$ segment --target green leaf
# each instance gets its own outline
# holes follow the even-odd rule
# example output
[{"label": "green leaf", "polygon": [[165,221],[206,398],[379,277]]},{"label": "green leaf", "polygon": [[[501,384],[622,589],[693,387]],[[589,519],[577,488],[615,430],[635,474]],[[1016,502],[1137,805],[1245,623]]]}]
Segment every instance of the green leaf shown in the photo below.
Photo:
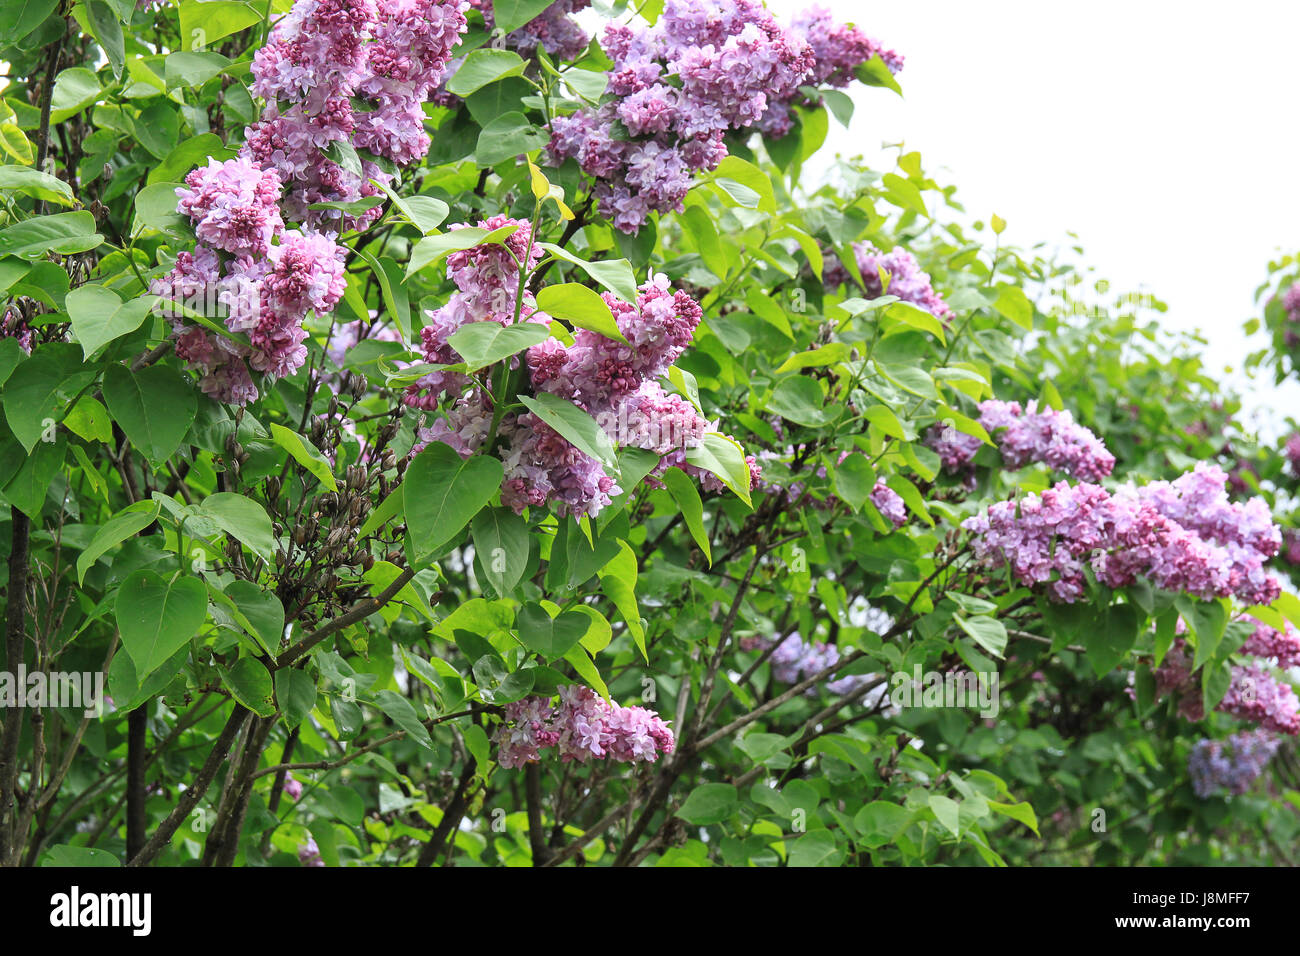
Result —
[{"label": "green leaf", "polygon": [[714,177],[730,180],[741,185],[758,197],[753,207],[765,212],[776,212],[776,203],[772,183],[767,174],[753,164],[735,155],[727,155],[713,172]]},{"label": "green leaf", "polygon": [[626,343],[626,339],[618,327],[610,308],[601,296],[589,287],[576,283],[563,283],[544,287],[538,293],[536,298],[539,309],[555,318],[566,320],[576,327],[593,331],[608,338]]},{"label": "green leaf", "polygon": [[855,70],[855,74],[860,81],[866,85],[884,87],[890,89],[901,96],[902,90],[889,69],[879,54],[874,54],[870,60],[858,66]]},{"label": "green leaf", "polygon": [[78,868],[109,868],[120,867],[121,863],[117,857],[107,851],[95,848],[73,846],[68,844],[52,845],[42,858],[41,867]]},{"label": "green leaf", "polygon": [[510,33],[541,15],[550,5],[553,0],[492,0],[492,6],[496,28],[506,33]]},{"label": "green leaf", "polygon": [[1137,640],[1142,617],[1135,606],[1130,604],[1120,604],[1107,607],[1097,626],[1090,628],[1084,636],[1089,661],[1098,677],[1110,672],[1125,659]]},{"label": "green leaf", "polygon": [[1008,639],[1007,631],[1002,622],[990,617],[964,618],[957,614],[954,619],[959,626],[981,646],[997,657],[1003,657]]},{"label": "green leaf", "polygon": [[638,294],[635,276],[630,263],[627,259],[610,259],[594,261],[587,261],[571,253],[559,246],[549,243],[537,243],[539,247],[560,259],[579,266],[594,280],[626,302],[634,304],[637,300]]},{"label": "green leaf", "polygon": [[549,328],[541,324],[526,322],[505,326],[493,321],[484,321],[465,324],[449,336],[447,341],[464,359],[468,371],[473,371],[503,360],[545,340],[549,335]]},{"label": "green leaf", "polygon": [[660,478],[677,504],[690,533],[712,566],[711,549],[707,530],[704,526],[702,501],[693,481],[679,468],[670,466]]},{"label": "green leaf", "polygon": [[104,238],[98,234],[93,214],[85,211],[76,211],[35,217],[18,222],[0,231],[0,255],[14,255],[28,259],[40,259],[50,252],[68,255],[89,251],[102,244]]},{"label": "green leaf", "polygon": [[11,429],[25,450],[30,453],[39,440],[52,438],[52,426],[63,418],[65,411],[75,397],[94,379],[95,371],[83,369],[79,348],[70,344],[53,343],[39,348],[33,356],[18,364],[5,383],[3,391],[4,413]]},{"label": "green leaf", "polygon": [[116,619],[123,646],[131,658],[140,677],[146,676],[163,664],[199,632],[207,616],[207,591],[199,578],[177,575],[168,580],[150,569],[140,569],[131,574],[120,587],[116,603]]},{"label": "green leaf", "polygon": [[619,540],[619,554],[611,559],[599,573],[602,589],[620,612],[634,641],[644,658],[648,661],[648,655],[645,643],[645,635],[635,591],[638,575],[636,558],[627,542]]},{"label": "green leaf", "polygon": [[998,813],[1020,822],[1033,831],[1037,836],[1039,833],[1036,815],[1031,805],[1027,802],[1023,802],[1011,804],[988,801],[989,808]]},{"label": "green leaf", "polygon": [[87,284],[69,292],[65,300],[73,330],[87,360],[104,345],[139,328],[149,314],[158,297],[150,295],[122,302],[116,293],[101,285]]},{"label": "green leaf", "polygon": [[752,505],[750,490],[750,470],[742,448],[735,440],[716,432],[707,432],[700,444],[686,449],[685,456],[687,463],[711,473],[748,505]]},{"label": "green leaf", "polygon": [[828,830],[820,829],[803,834],[790,845],[788,867],[831,867],[839,865],[842,854],[834,835]]},{"label": "green leaf", "polygon": [[997,312],[1026,330],[1032,330],[1034,309],[1032,303],[1020,288],[1007,284],[1002,284],[999,288],[998,298],[994,302],[993,307]]},{"label": "green leaf", "polygon": [[295,729],[302,723],[315,707],[318,694],[316,681],[311,675],[302,670],[290,668],[282,668],[274,673],[275,696],[280,714],[287,726]]},{"label": "green leaf", "polygon": [[519,400],[545,423],[585,454],[600,461],[608,469],[617,469],[617,460],[610,439],[595,420],[586,412],[567,400],[550,393],[543,392],[534,397],[520,395]]},{"label": "green leaf", "polygon": [[882,181],[885,197],[895,205],[905,210],[915,212],[925,218],[929,215],[919,189],[912,182],[893,173],[888,173],[883,176]]},{"label": "green leaf", "polygon": [[326,487],[337,493],[338,486],[328,461],[309,441],[285,427],[277,424],[270,424],[270,430],[273,441],[288,452],[295,460],[319,480]]},{"label": "green leaf", "polygon": [[380,690],[374,696],[375,704],[417,743],[429,750],[433,750],[433,744],[427,729],[423,725],[412,704],[404,697],[391,690]]},{"label": "green leaf", "polygon": [[510,224],[491,231],[476,227],[468,227],[450,230],[445,233],[420,239],[412,250],[406,271],[407,278],[450,253],[467,249],[484,244],[500,244],[518,229],[518,224]]},{"label": "green leaf", "polygon": [[83,394],[64,419],[64,425],[76,435],[86,442],[98,441],[108,445],[113,441],[112,421],[105,407],[93,397]]},{"label": "green leaf", "polygon": [[156,182],[142,188],[135,197],[135,216],[133,231],[138,233],[146,227],[173,236],[184,237],[188,235],[190,227],[189,218],[177,212],[177,197],[175,191],[180,184],[169,182]]},{"label": "green leaf", "polygon": [[575,646],[588,630],[590,620],[584,615],[570,610],[552,618],[545,608],[538,604],[527,604],[519,610],[517,620],[518,635],[521,643],[531,651],[540,655],[549,661],[563,657]]},{"label": "green leaf", "polygon": [[177,451],[197,414],[197,398],[194,390],[180,374],[169,366],[158,364],[133,372],[121,365],[112,364],[105,373],[103,391],[107,407],[132,444],[156,464],[166,461]]},{"label": "green leaf", "polygon": [[959,815],[959,806],[953,799],[942,795],[934,794],[929,796],[927,801],[930,808],[934,813],[939,822],[955,836],[960,836]]},{"label": "green leaf", "polygon": [[220,162],[235,156],[235,151],[227,147],[218,136],[211,133],[203,133],[182,141],[166,158],[151,169],[147,178],[149,184],[172,182],[183,179],[186,174],[196,166],[205,166],[210,157],[216,157]]},{"label": "green leaf", "polygon": [[876,475],[868,459],[860,453],[854,452],[834,467],[833,477],[836,493],[855,513],[861,510],[875,486]]},{"label": "green leaf", "polygon": [[943,324],[930,312],[908,302],[899,301],[890,305],[883,311],[886,317],[900,322],[910,327],[920,329],[933,335],[943,344],[946,340]]},{"label": "green leaf", "polygon": [[275,714],[274,689],[271,675],[264,664],[252,657],[241,657],[229,670],[223,671],[223,682],[238,702],[261,717],[270,717]]},{"label": "green leaf", "polygon": [[729,818],[738,808],[738,792],[734,785],[723,783],[706,783],[698,786],[690,793],[675,815],[691,824],[704,826],[719,823]]},{"label": "green leaf", "polygon": [[26,36],[39,26],[59,5],[58,0],[9,0],[0,6],[0,36],[4,37],[6,43],[15,43]]},{"label": "green leaf", "polygon": [[490,167],[541,148],[547,144],[549,138],[543,130],[533,124],[519,111],[510,111],[490,121],[480,132],[475,152],[475,159],[479,166]]},{"label": "green leaf", "polygon": [[125,540],[134,536],[156,520],[161,508],[160,501],[134,503],[124,509],[102,526],[79,556],[76,565],[78,585],[82,583],[87,571],[100,557]]},{"label": "green leaf", "polygon": [[61,71],[56,80],[52,96],[50,119],[51,124],[60,124],[80,112],[99,98],[102,92],[102,88],[95,73],[84,67],[74,67]]},{"label": "green leaf", "polygon": [[504,474],[501,462],[494,458],[479,455],[464,460],[455,450],[440,442],[432,442],[412,460],[407,469],[402,487],[405,516],[412,546],[417,549],[417,560],[421,560],[455,538],[500,489]]},{"label": "green leaf", "polygon": [[269,561],[273,558],[275,545],[271,520],[262,505],[242,495],[226,492],[217,492],[206,497],[201,504],[201,511],[212,519],[233,538],[237,539],[250,550]]},{"label": "green leaf", "polygon": [[121,24],[113,10],[102,0],[86,0],[86,10],[91,31],[106,57],[116,78],[121,78],[125,61],[124,37]]},{"label": "green leaf", "polygon": [[164,61],[164,82],[169,91],[182,87],[193,88],[202,87],[205,83],[219,75],[229,67],[231,62],[228,58],[215,52],[182,50],[167,55]]},{"label": "green leaf", "polygon": [[780,381],[767,403],[767,409],[792,422],[811,427],[824,425],[838,414],[837,410],[825,408],[825,395],[817,381],[807,376],[795,375]]},{"label": "green leaf", "polygon": [[75,201],[70,186],[56,177],[27,166],[0,165],[0,192],[27,195],[34,198],[67,206],[73,205]]},{"label": "green leaf", "polygon": [[254,632],[251,636],[257,638],[267,652],[273,654],[277,652],[284,634],[285,626],[285,612],[282,604],[275,594],[250,581],[235,580],[226,587],[224,593],[236,606]]},{"label": "green leaf", "polygon": [[254,5],[236,0],[180,0],[180,37],[184,47],[196,51],[213,44],[218,40],[261,22],[262,14]]},{"label": "green leaf", "polygon": [[497,594],[503,596],[510,594],[522,578],[528,562],[530,539],[526,522],[508,508],[497,507],[480,510],[471,521],[471,532],[480,571]]},{"label": "green leaf", "polygon": [[486,85],[509,76],[523,75],[526,65],[525,61],[514,52],[489,48],[480,48],[470,52],[460,67],[446,84],[447,91],[456,95],[465,97]]}]

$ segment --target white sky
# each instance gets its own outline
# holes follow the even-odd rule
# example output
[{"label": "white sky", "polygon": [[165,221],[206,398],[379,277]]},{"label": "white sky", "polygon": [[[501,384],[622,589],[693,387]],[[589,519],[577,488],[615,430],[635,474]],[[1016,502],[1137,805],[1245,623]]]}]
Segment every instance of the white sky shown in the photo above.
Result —
[{"label": "white sky", "polygon": [[[1255,313],[1254,290],[1266,277],[1267,262],[1281,251],[1300,251],[1300,124],[1297,120],[1296,41],[1300,34],[1300,4],[1292,0],[1241,0],[1231,5],[1155,0],[1096,0],[1083,4],[1035,0],[904,0],[868,5],[850,0],[819,1],[906,57],[902,99],[887,90],[858,88],[853,126],[846,131],[833,120],[826,151],[864,155],[874,168],[890,169],[895,155],[879,146],[900,141],[921,152],[925,167],[941,184],[954,184],[972,219],[996,212],[1008,222],[1006,241],[1026,247],[1038,241],[1065,242],[1067,229],[1078,234],[1088,263],[1118,291],[1146,289],[1170,305],[1162,320],[1169,328],[1199,329],[1208,340],[1209,368],[1218,374],[1264,344],[1263,334],[1247,340],[1241,325]],[[1252,383],[1233,378],[1251,408],[1266,417],[1300,413],[1300,383],[1277,388],[1263,375]],[[794,0],[767,0],[782,20],[807,4]]]}]

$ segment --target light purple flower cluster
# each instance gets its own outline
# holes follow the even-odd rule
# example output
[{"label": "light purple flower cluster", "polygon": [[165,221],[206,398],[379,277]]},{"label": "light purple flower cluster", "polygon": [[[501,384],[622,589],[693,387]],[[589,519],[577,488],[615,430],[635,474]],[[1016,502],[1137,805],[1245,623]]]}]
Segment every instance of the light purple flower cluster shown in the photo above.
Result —
[{"label": "light purple flower cluster", "polygon": [[1281,555],[1283,560],[1292,565],[1300,565],[1300,532],[1295,529],[1286,529],[1284,533],[1283,548]]},{"label": "light purple flower cluster", "polygon": [[[791,32],[803,38],[811,46],[814,63],[812,71],[804,81],[805,86],[847,87],[855,77],[855,68],[879,55],[891,73],[896,75],[903,67],[903,56],[886,49],[856,26],[838,23],[826,8],[815,6],[796,15],[791,24]],[[790,107],[797,97],[792,95],[785,99],[772,101],[758,126],[765,135],[779,138],[787,134],[792,126]]]},{"label": "light purple flower cluster", "polygon": [[1255,622],[1256,627],[1240,649],[1242,653],[1258,657],[1275,659],[1278,666],[1284,668],[1300,666],[1300,634],[1290,622],[1284,622],[1284,630],[1280,631],[1250,617],[1244,615],[1242,620]]},{"label": "light purple flower cluster", "polygon": [[[1259,501],[1246,506],[1228,504],[1223,488],[1226,477],[1217,467],[1200,467],[1172,483],[1154,483],[1138,490],[1128,485],[1113,495],[1099,485],[1060,483],[1042,493],[991,505],[985,514],[966,519],[962,526],[973,534],[975,556],[988,568],[1007,567],[1023,585],[1045,585],[1052,599],[1072,603],[1082,595],[1085,583],[1084,568],[1090,567],[1102,583],[1113,588],[1126,587],[1143,576],[1162,589],[1207,597],[1236,595],[1248,603],[1270,604],[1281,590],[1276,579],[1263,573],[1263,563],[1276,553],[1280,537],[1264,509],[1265,525],[1259,524]],[[1214,497],[1199,493],[1216,484],[1222,497],[1222,510],[1207,507]],[[1205,510],[1188,514],[1183,505],[1195,497]]]},{"label": "light purple flower cluster", "polygon": [[600,213],[624,233],[636,233],[652,212],[680,211],[694,172],[715,169],[728,152],[723,140],[727,132],[753,126],[766,112],[770,103],[790,99],[814,67],[810,44],[780,27],[758,0],[721,0],[707,4],[692,0],[668,0],[655,26],[639,29],[619,23],[607,26],[602,46],[614,64],[608,75],[609,100],[596,110],[584,110],[552,120],[549,153],[556,164],[572,156],[597,183],[594,193]]},{"label": "light purple flower cluster", "polygon": [[[617,444],[652,450],[662,457],[650,480],[675,464],[696,477],[707,490],[722,490],[723,485],[709,473],[685,462],[685,450],[700,444],[709,425],[683,398],[665,393],[657,381],[689,344],[703,312],[687,292],[672,290],[666,277],[658,274],[640,287],[637,303],[627,303],[606,292],[604,298],[626,343],[580,328],[569,346],[552,337],[529,349],[525,359],[533,390],[559,396],[589,412]],[[499,425],[505,474],[502,502],[517,511],[553,503],[559,515],[596,515],[622,491],[597,460],[581,451],[532,412],[505,414]],[[426,362],[452,366],[460,361],[448,338],[468,322],[493,321],[505,325],[513,321],[521,264],[532,269],[542,252],[532,241],[529,223],[499,216],[478,224],[487,231],[515,225],[516,229],[502,244],[483,244],[448,256],[448,273],[458,290],[441,309],[428,313],[430,321],[421,332]],[[449,396],[452,401],[429,426],[420,428],[416,452],[431,440],[445,443],[466,457],[478,451],[491,432],[492,397],[461,372],[435,369],[407,389],[405,404],[435,413]],[[532,293],[522,292],[520,321],[549,325],[550,317],[538,310]]]},{"label": "light purple flower cluster", "polygon": [[[351,202],[381,193],[368,180],[392,181],[375,159],[407,166],[429,150],[422,105],[443,79],[453,49],[467,27],[465,0],[297,0],[290,12],[273,27],[268,43],[255,54],[252,66],[253,91],[268,103],[260,119],[247,130],[245,152],[266,168],[276,170],[287,189],[284,206],[290,219],[332,229],[361,228],[379,215],[377,208],[355,215],[335,209],[313,210],[308,207],[321,202]],[[334,160],[353,147],[362,152],[360,174]]]},{"label": "light purple flower cluster", "polygon": [[28,354],[31,353],[33,342],[33,331],[21,314],[16,308],[6,308],[0,323],[0,338],[12,338],[16,339],[21,349]]},{"label": "light purple flower cluster", "polygon": [[1293,475],[1300,478],[1300,432],[1295,432],[1288,436],[1283,449],[1284,455],[1287,459],[1290,465]]},{"label": "light purple flower cluster", "polygon": [[[979,404],[980,423],[997,445],[1007,467],[1016,469],[1035,462],[1042,462],[1075,478],[1087,481],[1096,481],[1111,474],[1116,459],[1091,430],[1075,422],[1069,411],[1037,410],[1037,402],[1030,402],[1023,410],[1019,402],[990,399]],[[934,425],[926,435],[926,444],[939,454],[942,466],[946,471],[958,473],[965,471],[983,443],[977,438],[959,431],[948,425]]]},{"label": "light purple flower cluster", "polygon": [[1244,794],[1263,772],[1278,750],[1280,742],[1276,736],[1263,729],[1232,734],[1226,741],[1202,739],[1195,746],[1189,758],[1188,768],[1195,794],[1202,799],[1226,795]]},{"label": "light purple flower cluster", "polygon": [[[852,244],[855,260],[865,286],[866,298],[877,298],[887,293],[927,311],[946,324],[953,318],[953,312],[933,286],[929,274],[923,270],[914,255],[899,246],[887,253],[882,252],[869,242],[863,241]],[[833,253],[827,257],[823,275],[823,283],[827,289],[834,289],[849,281],[849,272]]]},{"label": "light purple flower cluster", "polygon": [[[768,659],[773,679],[784,684],[797,684],[817,674],[838,662],[841,656],[837,645],[819,641],[806,642],[798,631],[779,639],[758,636],[741,639],[741,649],[765,651],[776,645]],[[824,689],[835,695],[846,695],[878,679],[876,674],[850,674],[825,682]],[[888,695],[887,682],[883,682],[875,689],[868,692],[862,700],[865,705],[871,707],[884,703]],[[814,697],[820,690],[815,684],[804,693]]]},{"label": "light purple flower cluster", "polygon": [[201,389],[216,400],[244,405],[258,397],[249,369],[274,377],[290,375],[306,362],[304,320],[310,311],[320,315],[330,312],[345,290],[343,249],[325,234],[285,229],[278,205],[280,188],[277,174],[242,156],[222,162],[210,158],[208,166],[194,169],[177,190],[178,210],[189,217],[199,240],[193,252],[180,252],[171,273],[151,283],[151,291],[183,306],[221,315],[230,331],[247,337],[248,345],[235,338],[211,334],[203,326],[187,324],[183,308],[171,309],[176,354],[201,375]]},{"label": "light purple flower cluster", "polygon": [[300,864],[305,867],[325,867],[318,845],[312,836],[308,836],[307,840],[299,847],[298,854]]},{"label": "light purple flower cluster", "polygon": [[[1263,663],[1255,662],[1248,665],[1233,664],[1228,689],[1215,709],[1219,712],[1253,722],[1270,731],[1292,735],[1300,734],[1300,701],[1291,685],[1278,680]],[[1178,713],[1187,720],[1198,721],[1205,717],[1200,677],[1193,669],[1193,655],[1184,638],[1178,636],[1153,674],[1159,695],[1178,694]]]},{"label": "light purple flower cluster", "polygon": [[[590,6],[590,0],[557,0],[543,10],[537,17],[503,37],[503,47],[513,50],[526,57],[531,57],[540,46],[553,60],[566,61],[577,59],[585,52],[590,42],[590,37],[572,15]],[[469,0],[471,7],[480,11],[488,31],[493,32],[496,26],[492,0]]]},{"label": "light purple flower cluster", "polygon": [[1283,308],[1285,312],[1285,321],[1288,323],[1284,333],[1284,343],[1287,348],[1295,348],[1300,345],[1300,335],[1294,327],[1300,326],[1300,283],[1296,283],[1289,288],[1283,296]]},{"label": "light purple flower cluster", "polygon": [[1070,411],[1037,410],[1036,402],[1031,401],[1023,411],[1018,402],[987,400],[979,405],[981,424],[997,443],[1008,468],[1018,469],[1032,462],[1044,462],[1051,467],[1079,480],[1095,481],[1110,475],[1115,463],[1115,457],[1108,452],[1103,443],[1091,430],[1074,422]]},{"label": "light purple flower cluster", "polygon": [[505,718],[494,738],[498,746],[498,763],[509,770],[539,761],[544,749],[555,748],[563,762],[586,762],[592,758],[607,759],[628,763],[653,762],[662,754],[671,754],[676,746],[673,732],[655,712],[636,706],[625,707],[605,700],[584,685],[571,685],[559,688],[559,702],[553,704],[548,698],[533,696],[505,705]]},{"label": "light purple flower cluster", "polygon": [[284,795],[289,799],[295,802],[302,797],[303,790],[303,786],[302,782],[295,779],[291,773],[286,773],[283,789]]}]

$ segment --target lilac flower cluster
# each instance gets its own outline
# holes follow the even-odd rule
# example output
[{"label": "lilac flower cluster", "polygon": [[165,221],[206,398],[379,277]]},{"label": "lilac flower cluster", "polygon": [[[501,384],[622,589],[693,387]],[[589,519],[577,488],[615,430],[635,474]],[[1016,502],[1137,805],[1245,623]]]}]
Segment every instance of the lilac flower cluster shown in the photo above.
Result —
[{"label": "lilac flower cluster", "polygon": [[1280,631],[1250,617],[1242,617],[1247,621],[1254,621],[1256,627],[1240,649],[1242,653],[1262,658],[1273,658],[1279,667],[1286,668],[1300,666],[1300,634],[1290,622],[1284,622],[1284,630]]},{"label": "lilac flower cluster", "polygon": [[[1263,664],[1256,662],[1248,665],[1233,665],[1228,689],[1215,709],[1219,712],[1256,723],[1267,730],[1290,735],[1300,734],[1300,701],[1291,685],[1278,680]],[[1193,668],[1193,655],[1184,638],[1178,636],[1153,674],[1159,695],[1177,694],[1179,714],[1189,721],[1201,721],[1205,716],[1200,680]]]},{"label": "lilac flower cluster", "polygon": [[1264,573],[1263,564],[1276,553],[1281,538],[1261,501],[1253,500],[1245,506],[1228,503],[1224,486],[1226,475],[1214,466],[1201,466],[1172,483],[1156,482],[1140,489],[1128,485],[1113,495],[1099,485],[1060,483],[1042,493],[991,505],[985,514],[966,519],[962,527],[973,533],[975,555],[987,568],[1007,567],[1023,585],[1046,584],[1049,595],[1057,601],[1074,602],[1084,593],[1084,567],[1090,567],[1101,582],[1112,588],[1129,586],[1141,575],[1160,588],[1206,597],[1237,595],[1248,603],[1270,604],[1281,590],[1276,579]]},{"label": "lilac flower cluster", "polygon": [[[525,359],[533,390],[559,396],[587,411],[618,444],[651,450],[662,456],[650,480],[675,464],[697,479],[706,490],[721,491],[723,486],[714,476],[686,462],[685,451],[699,444],[710,426],[686,400],[666,393],[657,381],[690,343],[703,312],[687,292],[672,290],[666,277],[658,274],[640,287],[636,303],[626,303],[607,293],[603,295],[625,343],[579,328],[569,346],[552,337],[528,349]],[[581,451],[532,412],[505,414],[499,424],[505,473],[501,501],[516,511],[552,503],[560,515],[596,515],[622,491],[597,460]],[[441,309],[428,313],[430,321],[421,332],[426,362],[452,366],[460,361],[448,338],[468,322],[493,321],[505,325],[513,322],[521,265],[530,271],[541,257],[528,223],[500,216],[480,223],[483,229],[517,228],[502,244],[484,244],[448,256],[447,270],[458,290]],[[420,428],[417,451],[430,441],[441,441],[468,458],[489,438],[493,416],[492,397],[461,372],[435,369],[407,389],[405,404],[435,413],[449,396],[453,401],[426,427]],[[549,325],[550,317],[538,310],[532,293],[522,291],[520,321]]]},{"label": "lilac flower cluster", "polygon": [[[586,51],[591,38],[572,15],[589,7],[590,0],[555,0],[534,19],[505,35],[502,46],[520,53],[523,57],[531,57],[539,47],[554,60],[565,61],[578,59]],[[496,26],[492,0],[469,0],[471,7],[480,11],[488,31],[493,32]]]},{"label": "lilac flower cluster", "polygon": [[1300,478],[1300,432],[1295,432],[1288,436],[1284,446],[1283,452],[1289,463],[1294,476]]},{"label": "lilac flower cluster", "polygon": [[[836,22],[828,10],[818,5],[797,14],[791,24],[791,32],[803,38],[812,49],[813,69],[803,82],[805,86],[847,87],[855,77],[855,68],[879,55],[893,75],[903,68],[903,56],[886,49],[856,26]],[[798,98],[793,94],[789,98],[774,99],[759,123],[760,130],[766,135],[776,138],[786,135],[792,126],[790,106]]]},{"label": "lilac flower cluster", "polygon": [[305,867],[325,867],[318,845],[312,836],[308,836],[307,840],[299,847],[298,854],[300,864]]},{"label": "lilac flower cluster", "polygon": [[33,346],[33,331],[26,320],[16,308],[6,308],[0,323],[0,338],[14,338],[25,353],[30,354]]},{"label": "lilac flower cluster", "polygon": [[221,163],[214,159],[186,175],[185,186],[177,188],[178,210],[189,217],[199,240],[193,252],[181,251],[171,272],[151,284],[151,291],[181,305],[217,306],[230,331],[247,337],[247,345],[236,338],[211,334],[204,327],[185,323],[183,309],[172,310],[176,355],[201,374],[201,389],[218,401],[245,404],[258,397],[249,369],[271,376],[289,376],[306,361],[304,320],[309,312],[330,313],[345,289],[343,249],[325,234],[286,229],[279,209],[280,187],[277,172],[263,169],[244,155]]},{"label": "lilac flower cluster", "polygon": [[1202,799],[1225,795],[1239,795],[1245,793],[1264,770],[1277,752],[1280,742],[1276,736],[1262,729],[1234,734],[1225,741],[1202,739],[1195,746],[1189,758],[1188,768],[1195,794]]},{"label": "lilac flower cluster", "polygon": [[1283,296],[1283,307],[1287,324],[1284,334],[1285,347],[1293,349],[1300,345],[1300,336],[1295,327],[1300,326],[1300,283],[1296,283],[1290,287]]},{"label": "lilac flower cluster", "polygon": [[509,770],[540,761],[544,749],[555,748],[563,762],[586,762],[592,758],[607,759],[629,763],[655,761],[660,754],[671,754],[676,746],[673,732],[655,712],[636,706],[625,707],[605,700],[585,686],[571,685],[560,688],[558,704],[538,695],[505,705],[505,719],[493,737],[498,746],[498,763]]},{"label": "lilac flower cluster", "polygon": [[[740,641],[743,650],[766,650],[776,645],[768,659],[773,679],[779,682],[793,685],[808,679],[838,662],[841,656],[837,645],[818,641],[805,641],[796,630],[783,638],[748,637]],[[835,695],[846,695],[879,679],[876,674],[850,674],[825,682],[824,689]],[[862,701],[867,707],[874,707],[885,702],[888,696],[887,682],[881,682],[879,686],[866,694]],[[820,689],[813,685],[804,693],[814,697]]]},{"label": "lilac flower cluster", "polygon": [[[268,43],[255,54],[252,66],[253,90],[268,103],[260,119],[247,130],[245,152],[265,168],[276,170],[287,189],[285,207],[290,219],[336,230],[362,227],[379,215],[377,208],[355,215],[335,209],[313,210],[311,204],[352,202],[381,193],[368,180],[392,181],[375,159],[406,165],[425,155],[429,147],[422,105],[443,79],[453,49],[467,27],[465,0],[297,0],[289,14],[274,25]],[[362,158],[360,175],[323,155],[328,151],[354,148],[371,155]]]},{"label": "lilac flower cluster", "polygon": [[[1039,410],[1032,400],[1023,410],[1019,402],[990,399],[979,404],[980,423],[997,445],[1007,467],[1017,469],[1035,462],[1042,462],[1075,478],[1087,481],[1096,481],[1111,474],[1116,459],[1090,429],[1076,423],[1069,411]],[[942,466],[950,472],[964,472],[982,444],[980,440],[948,426],[935,425],[927,434],[926,443],[939,454]]]},{"label": "lilac flower cluster", "polygon": [[751,127],[763,117],[771,103],[789,100],[814,67],[810,44],[780,27],[758,0],[722,0],[704,5],[693,0],[668,0],[655,26],[640,29],[619,23],[607,26],[602,45],[614,64],[608,75],[609,100],[596,110],[584,110],[552,120],[549,153],[556,164],[572,156],[597,182],[594,192],[599,212],[624,233],[636,233],[652,212],[680,211],[694,172],[714,170],[726,155],[725,133]]},{"label": "lilac flower cluster", "polygon": [[[921,267],[914,255],[899,246],[885,254],[867,241],[852,244],[856,264],[865,285],[866,298],[877,298],[887,293],[927,311],[945,323],[950,322],[954,314],[933,286],[929,275]],[[827,289],[834,289],[849,281],[849,272],[833,253],[827,257],[823,275],[823,283]]]},{"label": "lilac flower cluster", "polygon": [[1283,548],[1281,555],[1282,559],[1290,564],[1300,566],[1300,532],[1295,529],[1286,529],[1284,533]]}]

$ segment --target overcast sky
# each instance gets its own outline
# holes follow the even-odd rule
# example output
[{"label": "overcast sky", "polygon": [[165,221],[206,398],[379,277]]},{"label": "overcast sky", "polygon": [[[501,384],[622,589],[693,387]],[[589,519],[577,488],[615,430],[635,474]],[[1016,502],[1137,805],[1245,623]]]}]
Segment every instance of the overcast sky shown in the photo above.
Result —
[{"label": "overcast sky", "polygon": [[[1300,251],[1300,124],[1296,117],[1296,43],[1300,33],[1300,4],[1292,0],[1241,0],[1231,5],[1141,0],[1056,3],[1045,0],[901,0],[867,5],[857,0],[820,1],[907,58],[900,80],[905,98],[880,89],[857,89],[853,125],[846,131],[833,121],[827,151],[864,154],[879,169],[893,166],[880,144],[900,141],[921,152],[926,167],[941,184],[952,183],[973,219],[996,212],[1008,222],[1006,239],[1018,245],[1065,240],[1067,229],[1078,234],[1089,262],[1120,291],[1146,289],[1169,304],[1166,324],[1206,335],[1212,371],[1239,366],[1247,352],[1262,347],[1263,335],[1247,341],[1241,325],[1256,312],[1253,294],[1279,250]],[[1263,379],[1237,383],[1255,410],[1300,415],[1300,384],[1277,389]],[[791,0],[767,0],[782,18],[808,4]]]}]

